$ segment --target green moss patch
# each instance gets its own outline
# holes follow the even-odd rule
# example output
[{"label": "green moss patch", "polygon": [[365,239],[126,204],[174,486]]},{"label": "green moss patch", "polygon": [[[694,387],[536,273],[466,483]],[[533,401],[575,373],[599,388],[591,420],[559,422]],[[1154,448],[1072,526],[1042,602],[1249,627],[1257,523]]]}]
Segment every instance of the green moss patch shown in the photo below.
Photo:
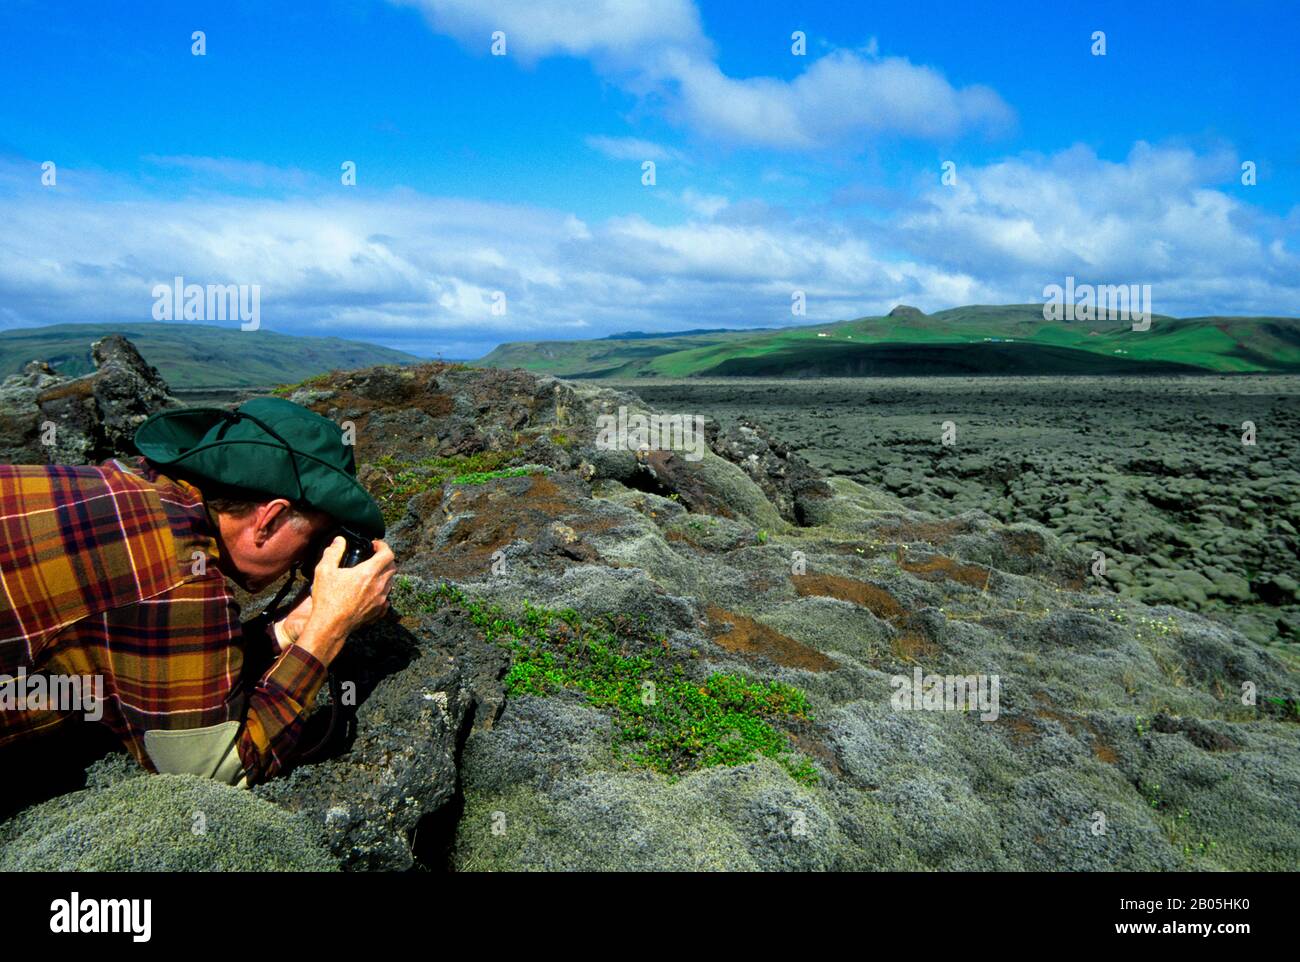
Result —
[{"label": "green moss patch", "polygon": [[324,388],[338,372],[332,371],[312,376],[292,384],[285,384],[275,388],[270,392],[272,395],[284,398],[288,398],[299,389]]},{"label": "green moss patch", "polygon": [[[422,492],[435,489],[447,483],[482,483],[491,477],[514,476],[506,473],[506,465],[522,456],[522,449],[515,448],[501,451],[482,451],[462,456],[435,456],[412,461],[404,461],[388,456],[379,457],[372,464],[381,470],[382,476],[371,482],[369,488],[379,505],[386,521],[391,523],[400,517],[411,497]],[[529,473],[524,469],[513,469],[519,474]]]},{"label": "green moss patch", "polygon": [[523,466],[519,467],[492,471],[471,472],[451,479],[449,483],[477,485],[485,483],[490,480],[501,478],[517,477],[549,470],[536,466]]},{"label": "green moss patch", "polygon": [[779,719],[812,721],[809,703],[803,691],[776,681],[757,682],[735,675],[714,672],[702,681],[689,676],[685,660],[671,650],[666,641],[627,619],[609,615],[585,619],[572,609],[556,611],[524,603],[523,615],[517,617],[469,598],[456,587],[445,583],[433,589],[417,589],[409,578],[396,579],[393,603],[397,611],[412,608],[433,612],[447,605],[462,609],[490,642],[507,647],[513,658],[505,680],[507,694],[550,696],[565,690],[583,693],[589,704],[610,712],[614,723],[613,755],[628,764],[650,768],[674,779],[687,772],[717,765],[741,765],[763,755],[775,759],[798,783],[813,784],[819,779],[811,761],[791,751],[789,738],[772,724]]},{"label": "green moss patch", "polygon": [[137,774],[101,788],[79,791],[33,806],[0,827],[0,871],[139,871],[162,872],[209,871],[338,871],[338,865],[305,818],[289,813],[250,792],[198,776]]}]

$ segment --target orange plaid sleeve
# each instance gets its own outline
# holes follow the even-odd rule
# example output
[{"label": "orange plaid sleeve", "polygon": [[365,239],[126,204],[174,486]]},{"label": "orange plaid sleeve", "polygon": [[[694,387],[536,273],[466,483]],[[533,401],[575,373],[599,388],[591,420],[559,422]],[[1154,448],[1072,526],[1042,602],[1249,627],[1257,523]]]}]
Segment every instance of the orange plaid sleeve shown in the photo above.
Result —
[{"label": "orange plaid sleeve", "polygon": [[[0,466],[0,659],[0,690],[17,685],[16,673],[94,680],[101,690],[100,718],[143,766],[156,771],[157,736],[215,728],[223,738],[227,727],[248,785],[265,780],[284,770],[301,736],[307,713],[328,673],[323,663],[296,645],[278,653],[266,630],[249,634],[239,619],[239,609],[215,561],[220,554],[196,488],[159,476],[142,458],[128,464],[113,460],[96,467]],[[48,705],[0,710],[0,745],[60,724],[66,716]]]}]

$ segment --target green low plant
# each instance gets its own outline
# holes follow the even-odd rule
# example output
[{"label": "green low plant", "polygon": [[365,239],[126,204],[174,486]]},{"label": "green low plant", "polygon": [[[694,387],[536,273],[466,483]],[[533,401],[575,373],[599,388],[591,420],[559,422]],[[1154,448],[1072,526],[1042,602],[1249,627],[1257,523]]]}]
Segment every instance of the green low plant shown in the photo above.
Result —
[{"label": "green low plant", "polygon": [[613,753],[624,762],[656,770],[674,779],[686,772],[711,766],[744,764],[761,755],[776,759],[796,781],[811,785],[819,779],[811,760],[793,755],[787,737],[771,724],[779,718],[813,720],[807,697],[801,690],[777,681],[753,681],[734,674],[715,673],[702,680],[690,677],[684,669],[691,661],[674,654],[665,637],[647,632],[644,615],[637,619],[614,615],[583,619],[574,609],[553,610],[524,602],[521,617],[469,598],[457,587],[444,583],[432,589],[416,589],[408,578],[396,579],[392,604],[400,611],[406,604],[430,612],[449,605],[464,611],[488,641],[508,648],[513,658],[505,679],[506,694],[552,696],[566,690],[581,693],[591,705],[609,711],[613,720]]},{"label": "green low plant", "polygon": [[437,456],[414,460],[400,460],[388,454],[375,459],[372,464],[381,470],[382,478],[370,484],[371,494],[375,497],[387,522],[395,522],[405,510],[410,498],[421,492],[435,489],[448,482],[469,483],[482,483],[506,468],[509,463],[522,457],[522,449],[515,448],[502,451],[482,451],[460,456]]},{"label": "green low plant", "polygon": [[526,466],[513,468],[481,472],[473,472],[452,478],[449,483],[458,484],[478,485],[497,478],[505,478],[521,476],[546,470],[537,466]]}]

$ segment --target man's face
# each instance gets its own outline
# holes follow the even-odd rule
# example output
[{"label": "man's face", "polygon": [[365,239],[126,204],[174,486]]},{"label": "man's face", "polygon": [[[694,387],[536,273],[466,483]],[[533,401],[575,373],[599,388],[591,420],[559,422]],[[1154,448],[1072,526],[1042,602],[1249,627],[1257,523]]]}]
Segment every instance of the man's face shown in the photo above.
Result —
[{"label": "man's face", "polygon": [[218,515],[222,553],[221,571],[245,591],[256,593],[281,578],[307,551],[313,540],[323,534],[331,525],[330,516],[312,512],[310,527],[289,519],[290,503],[284,499],[277,499],[263,504],[245,516],[237,518],[226,514]]}]

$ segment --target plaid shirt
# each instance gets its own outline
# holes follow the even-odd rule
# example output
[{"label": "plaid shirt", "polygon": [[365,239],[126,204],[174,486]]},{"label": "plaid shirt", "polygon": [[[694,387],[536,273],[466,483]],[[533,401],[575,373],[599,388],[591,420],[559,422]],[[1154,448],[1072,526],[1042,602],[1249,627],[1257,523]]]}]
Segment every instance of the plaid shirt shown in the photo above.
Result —
[{"label": "plaid shirt", "polygon": [[[282,651],[266,627],[245,634],[238,607],[215,562],[220,552],[198,489],[162,475],[143,457],[107,460],[96,466],[0,465],[0,693],[23,675],[101,676],[103,719],[144,768],[158,771],[144,738],[146,732],[191,730],[233,721],[239,723],[235,742],[246,785],[262,781],[280,772],[302,734],[305,716],[328,672],[319,660],[294,644]],[[0,699],[0,746],[67,722],[74,714],[40,706],[16,710],[11,696],[7,709]]]}]

